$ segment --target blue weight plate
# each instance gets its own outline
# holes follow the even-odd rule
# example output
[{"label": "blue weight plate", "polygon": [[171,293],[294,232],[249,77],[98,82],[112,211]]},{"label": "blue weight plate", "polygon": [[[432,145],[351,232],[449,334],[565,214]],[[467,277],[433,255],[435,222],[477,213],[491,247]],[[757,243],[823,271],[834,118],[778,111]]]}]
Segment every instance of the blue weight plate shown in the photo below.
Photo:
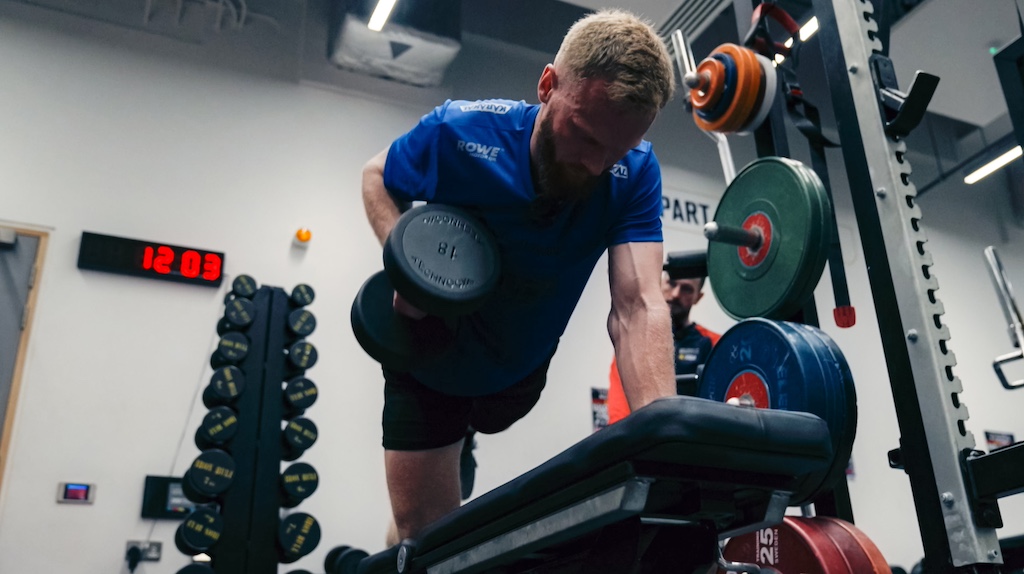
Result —
[{"label": "blue weight plate", "polygon": [[814,349],[823,377],[823,411],[818,414],[829,426],[834,455],[833,463],[824,471],[807,476],[797,489],[791,502],[796,505],[809,502],[819,494],[831,487],[843,476],[849,460],[856,431],[856,409],[855,392],[846,362],[835,343],[819,329],[807,325],[783,322],[782,327],[801,337]]},{"label": "blue weight plate", "polygon": [[696,114],[702,119],[709,122],[719,119],[728,109],[736,95],[735,92],[737,81],[737,74],[736,65],[732,58],[725,54],[718,53],[710,56],[723,64],[725,71],[726,79],[723,88],[723,92],[716,104],[709,110],[696,110]]},{"label": "blue weight plate", "polygon": [[822,370],[818,362],[816,351],[804,338],[774,321],[758,318],[740,321],[723,335],[710,354],[701,375],[699,396],[713,400],[726,402],[735,398],[752,400],[753,406],[793,411],[821,413],[827,403],[821,391],[824,387]]}]

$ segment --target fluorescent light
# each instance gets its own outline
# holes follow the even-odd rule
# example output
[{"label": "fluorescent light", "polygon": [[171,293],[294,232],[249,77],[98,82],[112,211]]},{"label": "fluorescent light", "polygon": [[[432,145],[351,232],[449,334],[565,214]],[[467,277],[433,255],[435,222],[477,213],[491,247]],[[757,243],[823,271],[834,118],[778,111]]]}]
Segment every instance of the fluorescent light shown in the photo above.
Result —
[{"label": "fluorescent light", "polygon": [[367,27],[373,31],[381,31],[389,16],[397,0],[379,0],[377,5],[373,12]]},{"label": "fluorescent light", "polygon": [[819,27],[817,17],[812,17],[800,30],[800,41],[806,41],[817,32]]},{"label": "fluorescent light", "polygon": [[[799,31],[800,41],[805,42],[817,32],[819,27],[817,17],[812,17],[809,21],[802,26]],[[791,48],[794,42],[793,38],[791,37],[784,42],[784,47]],[[776,65],[780,64],[785,60],[785,56],[776,55],[775,59]]]},{"label": "fluorescent light", "polygon": [[1022,156],[1022,147],[1018,145],[966,176],[963,181],[967,184],[974,184],[1014,160]]}]

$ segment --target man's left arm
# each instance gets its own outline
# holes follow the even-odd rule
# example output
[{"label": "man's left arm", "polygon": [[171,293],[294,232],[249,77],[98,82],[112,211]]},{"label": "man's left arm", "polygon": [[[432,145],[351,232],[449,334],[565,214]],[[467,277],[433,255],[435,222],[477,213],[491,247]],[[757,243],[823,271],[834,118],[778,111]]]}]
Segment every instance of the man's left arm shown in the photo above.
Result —
[{"label": "man's left arm", "polygon": [[623,388],[630,407],[633,411],[661,397],[675,394],[675,384],[670,312],[660,288],[662,267],[663,245],[659,242],[630,242],[612,246],[609,250],[609,278],[612,304],[608,322],[608,328],[614,347]]}]

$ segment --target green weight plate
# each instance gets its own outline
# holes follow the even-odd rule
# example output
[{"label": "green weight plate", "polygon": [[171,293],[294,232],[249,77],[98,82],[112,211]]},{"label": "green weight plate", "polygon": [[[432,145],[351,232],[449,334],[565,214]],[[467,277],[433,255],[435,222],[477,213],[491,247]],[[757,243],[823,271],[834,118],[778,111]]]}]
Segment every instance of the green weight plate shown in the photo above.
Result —
[{"label": "green weight plate", "polygon": [[796,312],[813,292],[827,259],[831,231],[827,217],[830,204],[818,177],[798,162],[784,158],[770,157],[759,159],[746,166],[731,183],[720,201],[714,220],[721,226],[761,230],[766,241],[758,250],[711,241],[708,250],[708,273],[717,301],[727,313],[737,319],[756,317],[784,319]]}]

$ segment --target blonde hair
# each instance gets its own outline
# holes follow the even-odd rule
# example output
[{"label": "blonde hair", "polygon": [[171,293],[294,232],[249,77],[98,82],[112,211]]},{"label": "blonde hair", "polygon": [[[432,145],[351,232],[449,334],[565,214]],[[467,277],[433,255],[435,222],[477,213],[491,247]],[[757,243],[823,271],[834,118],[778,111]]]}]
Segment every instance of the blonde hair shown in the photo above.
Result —
[{"label": "blonde hair", "polygon": [[609,82],[607,92],[611,101],[625,104],[632,108],[653,112],[662,109],[672,97],[674,89],[674,77],[672,64],[664,43],[650,25],[629,12],[618,10],[602,10],[584,17],[572,25],[563,40],[555,59],[555,69],[570,81],[592,78],[599,78]]}]

